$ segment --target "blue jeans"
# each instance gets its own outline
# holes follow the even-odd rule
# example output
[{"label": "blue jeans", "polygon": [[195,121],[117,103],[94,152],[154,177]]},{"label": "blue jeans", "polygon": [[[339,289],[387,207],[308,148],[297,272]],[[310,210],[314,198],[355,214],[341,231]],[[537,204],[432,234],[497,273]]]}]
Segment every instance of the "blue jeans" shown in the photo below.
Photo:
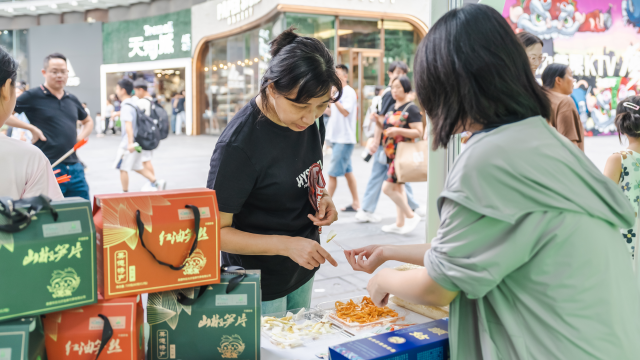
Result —
[{"label": "blue jeans", "polygon": [[62,170],[55,176],[68,175],[71,177],[70,181],[59,184],[62,193],[65,198],[70,197],[80,197],[90,201],[89,192],[89,187],[86,181],[85,176],[84,169],[81,163],[77,162],[78,163],[62,163],[56,166],[53,170]]},{"label": "blue jeans", "polygon": [[171,133],[175,133],[175,129],[176,125],[177,114],[173,113],[172,112],[170,124],[171,126]]},{"label": "blue jeans", "polygon": [[[376,209],[382,189],[383,182],[386,180],[389,167],[389,165],[383,165],[377,161],[377,155],[383,150],[381,145],[372,157],[370,161],[373,165],[370,177],[366,188],[362,205],[363,210],[370,213],[374,213]],[[414,200],[412,189],[409,183],[405,183],[407,198],[410,208],[414,210],[419,208],[419,204]]]},{"label": "blue jeans", "polygon": [[352,168],[351,156],[353,152],[354,148],[354,144],[350,144],[334,143],[332,147],[332,156],[330,165],[328,173],[330,177],[336,177],[343,176],[347,173],[351,173],[353,171]]},{"label": "blue jeans", "polygon": [[308,309],[310,308],[312,293],[314,278],[311,278],[308,282],[293,292],[284,297],[269,301],[264,301],[261,303],[262,309],[262,315],[271,314],[283,313],[289,310],[304,308]]}]

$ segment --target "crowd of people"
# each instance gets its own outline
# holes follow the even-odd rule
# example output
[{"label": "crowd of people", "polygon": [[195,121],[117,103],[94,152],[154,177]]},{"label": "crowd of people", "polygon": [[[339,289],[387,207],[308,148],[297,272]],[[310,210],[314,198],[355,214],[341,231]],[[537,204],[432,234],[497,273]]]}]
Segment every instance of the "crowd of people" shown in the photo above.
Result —
[{"label": "crowd of people", "polygon": [[[374,130],[366,148],[373,166],[362,203],[359,198],[351,160],[356,141],[355,116],[357,109],[355,92],[347,83],[349,67],[335,63],[331,53],[320,40],[296,34],[294,27],[284,31],[270,43],[271,59],[263,77],[258,95],[241,108],[219,138],[211,158],[207,187],[216,191],[220,214],[222,265],[261,270],[262,313],[273,313],[310,306],[314,275],[323,263],[338,264],[320,244],[321,229],[337,221],[339,211],[332,201],[338,177],[345,176],[352,196],[351,204],[340,210],[356,212],[356,220],[379,223],[375,210],[381,192],[390,197],[397,209],[396,223],[383,226],[384,232],[407,234],[421,221],[410,185],[399,182],[394,161],[399,144],[423,139],[435,149],[448,147],[454,134],[465,134],[466,146],[449,172],[437,205],[441,221],[436,237],[418,245],[372,245],[343,252],[354,271],[373,273],[386,261],[394,260],[422,266],[411,271],[379,270],[366,288],[376,306],[386,305],[391,293],[416,304],[450,306],[449,343],[452,359],[634,359],[640,352],[640,283],[638,275],[638,207],[640,203],[640,97],[634,96],[619,102],[615,123],[620,134],[627,138],[629,147],[609,157],[603,175],[584,154],[584,131],[569,93],[573,87],[571,68],[559,65],[545,68],[540,86],[534,75],[543,58],[541,40],[528,33],[515,34],[500,13],[485,5],[471,5],[445,13],[432,27],[417,49],[413,82],[405,63],[395,62],[389,68],[389,82],[369,120]],[[2,196],[20,198],[44,194],[54,199],[71,196],[89,197],[81,162],[67,151],[92,132],[94,121],[76,97],[63,89],[68,73],[64,56],[55,53],[44,59],[44,84],[17,95],[16,62],[5,50],[0,50],[0,122],[29,131],[35,147],[16,139],[0,136]],[[151,146],[135,141],[153,112],[153,100],[144,81],[119,80],[116,89],[119,109],[108,109],[104,124],[117,115],[122,126],[116,166],[120,170],[123,191],[128,191],[128,174],[132,170],[147,178],[154,189],[164,189],[164,183],[154,177]],[[323,144],[332,144],[331,160],[327,166],[328,184],[323,177]],[[57,184],[51,165],[62,159],[53,169],[71,175],[72,182]],[[430,131],[427,135],[418,103],[429,118]],[[185,118],[176,113],[176,132]],[[11,114],[24,114],[27,121]]]}]

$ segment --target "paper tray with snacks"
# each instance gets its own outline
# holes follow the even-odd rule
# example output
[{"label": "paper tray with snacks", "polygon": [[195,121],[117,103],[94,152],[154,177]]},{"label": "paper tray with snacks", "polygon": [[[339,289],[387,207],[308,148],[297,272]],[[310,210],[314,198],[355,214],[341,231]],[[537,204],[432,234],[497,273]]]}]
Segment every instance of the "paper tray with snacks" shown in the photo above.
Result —
[{"label": "paper tray with snacks", "polygon": [[349,332],[358,332],[366,329],[370,329],[394,323],[405,320],[408,313],[405,309],[395,304],[389,303],[385,308],[376,308],[382,310],[384,315],[379,315],[369,319],[362,317],[352,320],[343,315],[341,316],[338,315],[336,305],[339,304],[349,304],[351,300],[356,305],[361,305],[364,301],[370,301],[368,296],[358,296],[320,303],[315,307],[324,313],[330,321]]},{"label": "paper tray with snacks", "polygon": [[336,336],[341,337],[345,336],[349,337],[353,335],[346,332],[334,324],[326,318],[324,312],[318,309],[309,309],[301,308],[278,313],[267,314],[262,317],[261,325],[262,333],[273,344],[280,348],[292,348],[304,345],[305,343],[319,339],[321,337]]}]

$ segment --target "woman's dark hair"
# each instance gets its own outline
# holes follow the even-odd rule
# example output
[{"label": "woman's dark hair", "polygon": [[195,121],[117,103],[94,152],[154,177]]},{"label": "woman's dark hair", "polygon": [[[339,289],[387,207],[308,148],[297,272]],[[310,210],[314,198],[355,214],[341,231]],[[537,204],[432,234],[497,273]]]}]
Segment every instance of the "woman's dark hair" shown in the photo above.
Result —
[{"label": "woman's dark hair", "polygon": [[619,102],[616,111],[615,124],[620,136],[622,134],[635,138],[640,138],[640,96],[631,96]]},{"label": "woman's dark hair", "polygon": [[7,79],[11,79],[11,86],[15,88],[17,76],[18,64],[12,56],[8,53],[4,47],[0,47],[0,87],[4,85]]},{"label": "woman's dark hair", "polygon": [[336,87],[338,91],[335,96],[331,98],[331,103],[339,100],[342,94],[342,84],[336,73],[333,59],[331,54],[320,40],[313,38],[300,36],[294,32],[295,28],[291,26],[269,43],[271,47],[270,53],[272,57],[269,66],[262,79],[260,92],[263,108],[267,109],[269,105],[267,91],[268,85],[273,84],[276,92],[285,96],[289,95],[297,88],[297,95],[293,98],[286,98],[294,102],[303,104],[314,98],[319,97],[331,91],[332,87]]},{"label": "woman's dark hair", "polygon": [[525,49],[531,46],[537,44],[541,44],[539,45],[543,46],[543,41],[538,37],[537,36],[525,31],[523,31],[519,33],[518,32],[517,37],[520,41],[524,47]]},{"label": "woman's dark hair", "polygon": [[537,83],[531,72],[525,51],[511,28],[497,11],[487,5],[468,5],[460,9],[451,10],[435,23],[420,44],[415,59],[414,73],[418,99],[431,120],[433,148],[446,147],[454,133],[468,129],[471,122],[485,126],[506,124],[539,115],[548,119],[550,112],[550,103],[544,91]]},{"label": "woman's dark hair", "polygon": [[408,93],[412,91],[411,81],[409,79],[406,75],[402,75],[393,80],[391,84],[396,81],[399,81],[405,93]]},{"label": "woman's dark hair", "polygon": [[548,89],[553,89],[557,77],[564,78],[569,67],[568,65],[555,63],[547,66],[543,72],[541,77],[544,87]]}]

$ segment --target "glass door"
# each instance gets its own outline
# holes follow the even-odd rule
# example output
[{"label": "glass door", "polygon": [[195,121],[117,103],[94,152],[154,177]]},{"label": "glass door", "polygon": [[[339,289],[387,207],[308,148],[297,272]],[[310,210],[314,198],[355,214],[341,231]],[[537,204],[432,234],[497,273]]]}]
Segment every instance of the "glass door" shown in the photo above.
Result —
[{"label": "glass door", "polygon": [[362,145],[366,140],[361,135],[365,116],[375,94],[375,87],[382,84],[384,80],[382,57],[382,50],[375,49],[347,48],[343,48],[338,51],[339,55],[338,63],[344,64],[349,67],[349,74],[348,83],[356,92],[358,98],[357,117],[357,130],[358,140]]}]

